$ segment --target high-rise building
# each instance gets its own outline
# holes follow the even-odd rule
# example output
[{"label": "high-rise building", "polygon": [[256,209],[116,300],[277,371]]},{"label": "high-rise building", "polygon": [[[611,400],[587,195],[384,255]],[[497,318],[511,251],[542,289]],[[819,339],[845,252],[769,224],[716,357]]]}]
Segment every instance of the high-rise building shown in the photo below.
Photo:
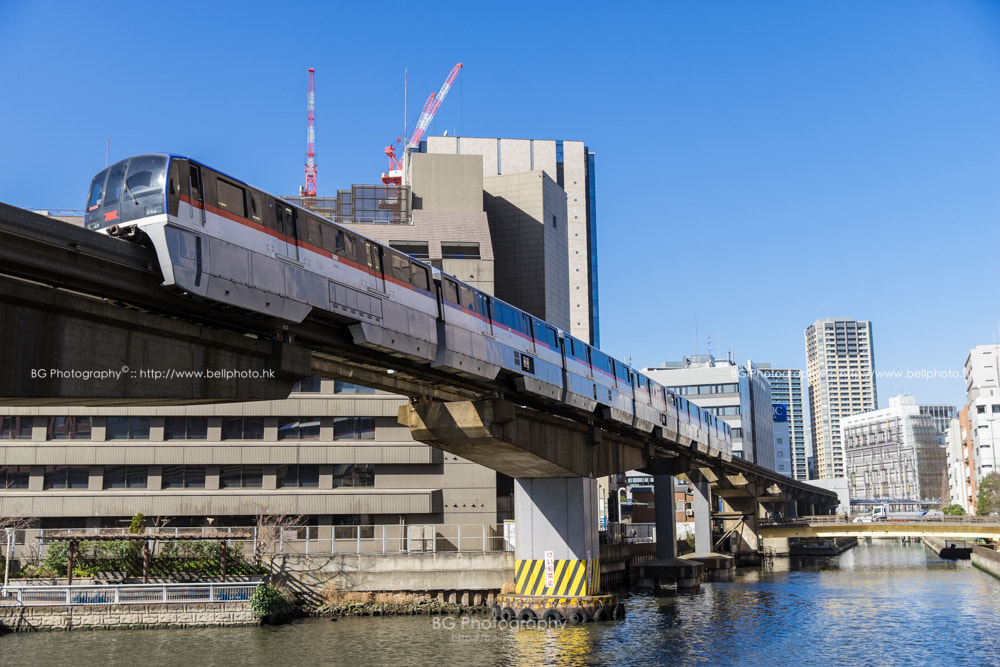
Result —
[{"label": "high-rise building", "polygon": [[[510,230],[512,220],[517,221],[513,228],[527,230],[540,225],[558,227],[558,206],[548,181],[562,189],[565,199],[566,252],[569,278],[568,304],[569,308],[568,329],[571,334],[600,347],[597,250],[596,157],[582,141],[575,141],[428,136],[421,146],[422,152],[482,156],[483,180],[487,212],[497,215],[496,222]],[[525,251],[520,245],[504,245],[495,234],[498,297],[517,303],[506,290],[517,290],[521,280],[538,285],[536,276],[513,272],[508,276],[501,276],[506,267],[514,267],[514,256]],[[537,184],[517,195],[520,202],[510,200],[511,192],[520,189],[525,174],[546,174],[548,180],[536,178]],[[559,262],[550,256],[542,266],[558,266]],[[491,219],[491,230],[496,223]]]},{"label": "high-rise building", "polygon": [[980,345],[970,350],[964,365],[964,371],[967,399],[970,403],[981,396],[1000,395],[1000,343],[990,345]]},{"label": "high-rise building", "polygon": [[773,412],[769,383],[764,373],[750,360],[745,366],[738,365],[731,359],[717,360],[710,354],[685,356],[681,362],[665,362],[662,366],[642,369],[649,377],[679,394],[729,424],[732,430],[734,455],[772,470],[776,470]]},{"label": "high-rise building", "polygon": [[938,444],[937,428],[932,417],[921,412],[912,396],[901,395],[890,399],[890,407],[842,418],[840,424],[847,465],[847,473],[852,502],[879,504],[892,501],[911,501],[916,504],[937,504],[941,502],[942,476],[946,466],[946,448]]},{"label": "high-rise building", "polygon": [[977,491],[975,445],[970,428],[968,406],[957,413],[957,418],[951,420],[947,434],[947,458],[949,482],[950,503],[961,505],[968,515],[975,515]]},{"label": "high-rise building", "polygon": [[818,478],[840,478],[845,476],[845,460],[840,428],[841,418],[875,410],[877,406],[873,336],[871,322],[837,318],[819,319],[805,330],[809,408],[810,414],[813,452]]},{"label": "high-rise building", "polygon": [[[809,479],[808,461],[809,457],[803,387],[803,374],[802,369],[772,368],[770,364],[760,363],[759,367],[770,384],[772,405],[786,405],[786,423],[788,432],[790,463],[790,476],[795,479],[804,481]],[[778,472],[787,472],[779,469]]]}]

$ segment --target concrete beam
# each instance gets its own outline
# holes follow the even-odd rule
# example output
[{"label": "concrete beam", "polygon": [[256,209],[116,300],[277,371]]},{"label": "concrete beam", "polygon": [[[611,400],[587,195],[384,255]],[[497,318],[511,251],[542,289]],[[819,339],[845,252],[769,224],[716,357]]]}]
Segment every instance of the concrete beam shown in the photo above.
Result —
[{"label": "concrete beam", "polygon": [[479,401],[429,402],[413,403],[400,407],[399,422],[409,427],[413,438],[516,478],[598,477],[644,467],[647,461],[643,442],[595,427],[541,412],[499,398]]},{"label": "concrete beam", "polygon": [[0,276],[0,343],[0,404],[11,405],[159,405],[274,399],[287,398],[293,383],[310,375],[310,350],[287,344],[263,340],[156,315],[5,276]]}]

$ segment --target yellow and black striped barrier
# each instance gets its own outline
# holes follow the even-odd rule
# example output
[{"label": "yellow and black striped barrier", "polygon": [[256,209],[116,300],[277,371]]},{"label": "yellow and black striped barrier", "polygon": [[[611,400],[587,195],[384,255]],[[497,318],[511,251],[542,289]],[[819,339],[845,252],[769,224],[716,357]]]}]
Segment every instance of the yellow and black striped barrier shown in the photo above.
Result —
[{"label": "yellow and black striped barrier", "polygon": [[600,594],[600,566],[599,559],[576,560],[550,560],[546,569],[546,559],[519,560],[515,560],[515,589],[517,595],[564,597],[594,596]]}]

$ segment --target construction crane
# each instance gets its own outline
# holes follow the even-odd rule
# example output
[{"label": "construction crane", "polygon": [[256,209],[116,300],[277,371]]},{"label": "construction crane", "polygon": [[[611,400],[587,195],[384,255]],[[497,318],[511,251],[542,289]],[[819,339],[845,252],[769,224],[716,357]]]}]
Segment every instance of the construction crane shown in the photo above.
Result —
[{"label": "construction crane", "polygon": [[308,68],[307,118],[307,147],[305,168],[306,178],[306,185],[300,188],[300,196],[316,198],[316,175],[315,152],[315,101],[314,68]]},{"label": "construction crane", "polygon": [[[463,65],[460,61],[451,71],[439,91],[430,95],[425,103],[413,134],[404,151],[402,165],[398,160],[395,153],[395,145],[387,146],[384,151],[390,162],[390,171],[382,175],[382,183],[387,184],[401,185],[404,167],[407,155],[411,150],[418,148],[424,134],[439,109]],[[402,139],[397,138],[397,143]]]}]

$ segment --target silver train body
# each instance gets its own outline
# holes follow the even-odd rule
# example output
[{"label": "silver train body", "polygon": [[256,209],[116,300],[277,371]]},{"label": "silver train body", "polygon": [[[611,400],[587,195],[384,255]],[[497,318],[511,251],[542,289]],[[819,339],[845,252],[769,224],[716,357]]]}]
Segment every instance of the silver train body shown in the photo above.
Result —
[{"label": "silver train body", "polygon": [[155,250],[166,287],[209,301],[297,323],[316,311],[346,322],[356,344],[468,378],[509,383],[515,392],[568,406],[581,413],[595,415],[727,461],[732,458],[732,437],[728,424],[616,359],[537,318],[405,254],[190,159],[178,156],[149,154],[131,157],[108,167],[92,179],[84,222],[88,228],[121,236],[145,236]]}]

